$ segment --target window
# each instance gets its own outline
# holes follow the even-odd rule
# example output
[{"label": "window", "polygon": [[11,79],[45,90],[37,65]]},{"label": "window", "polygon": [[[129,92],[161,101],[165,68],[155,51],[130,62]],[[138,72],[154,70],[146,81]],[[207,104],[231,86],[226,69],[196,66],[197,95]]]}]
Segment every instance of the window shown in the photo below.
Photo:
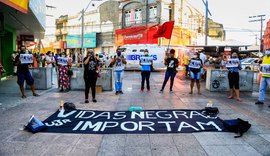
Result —
[{"label": "window", "polygon": [[142,23],[142,13],[141,9],[135,9],[135,21],[134,19],[135,23],[135,24]]},{"label": "window", "polygon": [[130,26],[131,24],[131,11],[125,11],[125,22],[126,26]]},{"label": "window", "polygon": [[149,9],[149,22],[155,22],[157,17],[157,6],[150,6]]},{"label": "window", "polygon": [[132,52],[137,52],[137,49],[133,49]]}]

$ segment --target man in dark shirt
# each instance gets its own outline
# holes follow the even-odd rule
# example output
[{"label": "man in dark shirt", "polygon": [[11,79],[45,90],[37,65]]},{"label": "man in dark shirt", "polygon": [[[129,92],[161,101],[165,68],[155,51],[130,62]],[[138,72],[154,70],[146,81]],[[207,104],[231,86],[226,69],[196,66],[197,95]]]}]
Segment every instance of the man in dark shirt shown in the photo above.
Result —
[{"label": "man in dark shirt", "polygon": [[22,94],[22,98],[26,98],[24,87],[24,82],[25,80],[27,84],[30,85],[32,93],[33,93],[33,96],[40,96],[35,92],[34,81],[34,80],[29,71],[29,64],[22,64],[20,60],[20,54],[24,54],[26,53],[26,50],[24,45],[23,47],[22,45],[21,50],[19,55],[16,56],[15,61],[15,65],[17,65],[17,78],[18,78],[17,82],[20,88],[20,90]]},{"label": "man in dark shirt", "polygon": [[164,63],[167,67],[167,69],[165,75],[164,81],[162,87],[160,91],[160,93],[162,93],[169,78],[170,78],[170,92],[172,93],[173,89],[172,91],[175,76],[176,76],[177,71],[176,68],[177,68],[179,63],[177,59],[175,58],[174,57],[175,51],[176,50],[172,49],[170,51],[170,56],[169,58],[165,58]]}]

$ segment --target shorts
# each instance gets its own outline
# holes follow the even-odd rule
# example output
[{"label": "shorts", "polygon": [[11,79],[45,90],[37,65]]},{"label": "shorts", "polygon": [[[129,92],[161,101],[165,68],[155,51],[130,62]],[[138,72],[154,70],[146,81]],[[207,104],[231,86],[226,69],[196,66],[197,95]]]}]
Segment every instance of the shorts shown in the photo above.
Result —
[{"label": "shorts", "polygon": [[22,86],[24,83],[25,80],[28,85],[33,85],[34,84],[34,80],[29,71],[27,72],[21,73],[17,73],[17,79],[18,77],[17,81],[18,85]]},{"label": "shorts", "polygon": [[200,80],[201,72],[192,72],[191,70],[190,74],[191,80]]}]

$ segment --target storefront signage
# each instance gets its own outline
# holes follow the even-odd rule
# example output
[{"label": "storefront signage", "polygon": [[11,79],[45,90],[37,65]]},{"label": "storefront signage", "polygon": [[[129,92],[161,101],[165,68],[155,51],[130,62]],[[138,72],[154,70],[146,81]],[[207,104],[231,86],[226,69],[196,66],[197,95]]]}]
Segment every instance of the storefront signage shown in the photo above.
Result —
[{"label": "storefront signage", "polygon": [[17,10],[18,10],[23,13],[27,14],[28,12],[28,8],[29,0],[0,0],[0,2],[4,3]]},{"label": "storefront signage", "polygon": [[[66,38],[67,44],[67,48],[81,48],[81,35],[68,35]],[[84,48],[95,48],[96,46],[96,33],[89,33],[84,35]]]}]

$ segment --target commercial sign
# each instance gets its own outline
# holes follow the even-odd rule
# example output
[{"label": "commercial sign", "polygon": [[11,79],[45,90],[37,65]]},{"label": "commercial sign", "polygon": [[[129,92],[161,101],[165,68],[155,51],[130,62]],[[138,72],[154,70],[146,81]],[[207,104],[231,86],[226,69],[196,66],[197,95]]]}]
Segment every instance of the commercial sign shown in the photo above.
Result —
[{"label": "commercial sign", "polygon": [[115,31],[116,35],[116,42],[115,42],[117,46],[120,46],[126,44],[158,44],[158,40],[157,38],[153,38],[153,36],[157,30],[157,28],[155,27],[154,27],[141,26],[137,27],[121,29]]},{"label": "commercial sign", "polygon": [[29,0],[0,0],[0,2],[4,3],[17,10],[21,11],[23,13],[27,14],[28,12],[28,8]]},{"label": "commercial sign", "polygon": [[29,7],[32,11],[36,17],[43,28],[45,29],[46,23],[46,5],[45,0],[30,0]]},{"label": "commercial sign", "polygon": [[23,41],[34,41],[34,36],[32,35],[20,35],[20,40]]},{"label": "commercial sign", "polygon": [[[67,47],[68,48],[81,48],[81,35],[69,35],[66,37]],[[95,48],[96,46],[96,33],[87,33],[89,34],[84,34],[84,48]]]},{"label": "commercial sign", "polygon": [[64,41],[59,41],[57,42],[53,42],[52,45],[53,49],[65,49],[66,47],[66,42]]}]

